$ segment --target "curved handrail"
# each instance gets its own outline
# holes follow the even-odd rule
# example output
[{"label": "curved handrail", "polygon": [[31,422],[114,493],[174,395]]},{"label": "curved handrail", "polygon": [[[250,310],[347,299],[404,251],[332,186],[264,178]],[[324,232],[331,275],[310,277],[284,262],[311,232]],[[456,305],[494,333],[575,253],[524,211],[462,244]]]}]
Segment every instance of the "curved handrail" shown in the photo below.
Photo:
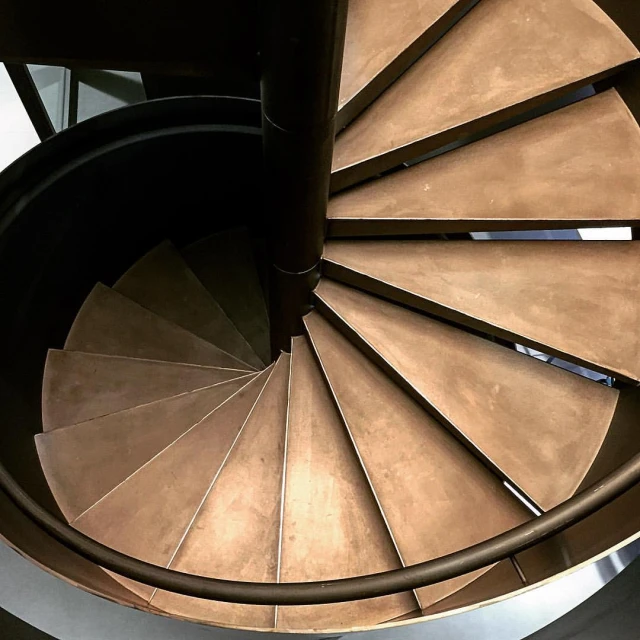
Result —
[{"label": "curved handrail", "polygon": [[187,574],[156,566],[122,554],[93,540],[61,521],[34,501],[13,478],[0,462],[0,487],[28,517],[58,541],[85,558],[124,577],[164,590],[200,598],[244,604],[263,605],[299,605],[324,604],[373,598],[416,589],[460,576],[495,563],[534,546],[588,517],[640,482],[640,453],[618,469],[584,491],[535,519],[481,543],[442,557],[399,569],[364,576],[319,582],[274,584],[230,581]]}]

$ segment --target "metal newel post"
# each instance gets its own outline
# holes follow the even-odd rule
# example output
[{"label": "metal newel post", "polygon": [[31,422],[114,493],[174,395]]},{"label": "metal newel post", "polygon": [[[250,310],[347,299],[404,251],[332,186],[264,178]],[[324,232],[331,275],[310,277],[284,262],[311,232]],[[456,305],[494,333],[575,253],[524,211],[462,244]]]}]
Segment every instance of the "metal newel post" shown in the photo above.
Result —
[{"label": "metal newel post", "polygon": [[342,58],[346,25],[347,0],[271,0],[267,3],[262,54],[262,98],[265,168],[266,226],[271,229],[270,248],[271,262],[270,293],[271,343],[274,356],[282,350],[290,351],[290,336],[302,334],[302,318],[310,309],[311,292],[317,282],[324,238]]}]

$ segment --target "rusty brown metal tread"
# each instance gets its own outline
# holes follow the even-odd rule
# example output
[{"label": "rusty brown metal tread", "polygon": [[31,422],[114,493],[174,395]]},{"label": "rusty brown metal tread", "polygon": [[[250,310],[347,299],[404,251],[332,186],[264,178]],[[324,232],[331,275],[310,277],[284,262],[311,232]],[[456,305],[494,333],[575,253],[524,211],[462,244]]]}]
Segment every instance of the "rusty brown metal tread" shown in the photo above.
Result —
[{"label": "rusty brown metal tread", "polygon": [[507,230],[552,229],[599,226],[637,226],[640,219],[640,127],[619,94],[611,90],[391,175],[337,194],[331,198],[328,210],[329,236],[398,235]]},{"label": "rusty brown metal tread", "polygon": [[[160,566],[168,566],[191,524],[202,502],[206,496],[272,371],[270,366],[220,405],[211,407],[211,412],[160,453],[153,458],[71,523],[74,527],[98,541],[123,553]],[[150,598],[155,590],[145,585],[138,585],[118,576],[113,576],[139,595]]]},{"label": "rusty brown metal tread", "polygon": [[639,57],[638,51],[623,33],[592,0],[483,0],[386,91],[356,120],[337,137],[334,153],[332,188],[338,190],[521,114],[539,105],[599,80]]},{"label": "rusty brown metal tread", "polygon": [[486,464],[516,488],[541,510],[548,510],[572,496],[593,464],[608,431],[618,400],[618,391],[604,386],[438,321],[324,278],[315,292],[321,311],[342,327],[350,338],[361,345],[407,392],[444,425]]},{"label": "rusty brown metal tread", "polygon": [[393,300],[490,334],[531,347],[625,381],[640,381],[640,335],[635,331],[640,315],[640,243],[620,241],[493,241],[488,242],[403,240],[331,240],[325,245],[324,270],[329,276]]},{"label": "rusty brown metal tread", "polygon": [[211,295],[189,267],[171,242],[164,241],[138,260],[114,285],[113,289],[149,310],[202,338],[254,368],[261,369],[265,366],[215,299]]},{"label": "rusty brown metal tread", "polygon": [[[404,564],[411,565],[449,554],[481,542],[530,520],[533,516],[504,486],[502,481],[489,470],[344,336],[316,311],[305,317],[305,327],[338,407],[376,495]],[[422,588],[416,591],[421,608],[425,609],[456,592],[490,570],[490,567],[440,584]]]},{"label": "rusty brown metal tread", "polygon": [[[289,384],[290,355],[282,354],[243,430],[170,566],[173,570],[224,579],[273,583],[277,582],[281,517],[281,502]],[[241,605],[204,600],[158,591],[151,600],[152,605],[176,615],[230,625],[257,628],[275,628],[275,607]]]},{"label": "rusty brown metal tread", "polygon": [[[365,475],[334,405],[309,345],[304,337],[293,338],[285,479],[280,576],[280,582],[300,582],[360,575],[401,567],[400,560]],[[353,627],[379,623],[414,611],[417,607],[413,593],[353,602],[318,606],[278,607],[277,628],[291,630],[323,628]]]},{"label": "rusty brown metal tread", "polygon": [[[182,249],[181,253],[186,262],[262,360],[266,363],[271,363],[268,313],[254,253],[255,247],[247,230],[243,228],[235,228],[212,235]],[[239,290],[243,292],[242,296],[237,295]]]},{"label": "rusty brown metal tread", "polygon": [[462,17],[479,0],[401,0],[391,3],[386,0],[349,0],[345,43],[340,88],[337,121],[340,130],[370,104],[417,59]]},{"label": "rusty brown metal tread", "polygon": [[160,361],[51,349],[48,353],[44,374],[42,400],[43,431],[47,432],[65,426],[75,424],[213,385],[222,382],[247,375],[247,371]]},{"label": "rusty brown metal tread", "polygon": [[65,343],[66,350],[193,364],[245,370],[254,370],[250,366],[201,338],[148,310],[99,282],[90,293],[77,315]]},{"label": "rusty brown metal tread", "polygon": [[79,516],[169,446],[251,380],[255,373],[245,377],[147,404],[58,429],[35,436],[41,464],[52,492],[65,517],[70,521]]}]

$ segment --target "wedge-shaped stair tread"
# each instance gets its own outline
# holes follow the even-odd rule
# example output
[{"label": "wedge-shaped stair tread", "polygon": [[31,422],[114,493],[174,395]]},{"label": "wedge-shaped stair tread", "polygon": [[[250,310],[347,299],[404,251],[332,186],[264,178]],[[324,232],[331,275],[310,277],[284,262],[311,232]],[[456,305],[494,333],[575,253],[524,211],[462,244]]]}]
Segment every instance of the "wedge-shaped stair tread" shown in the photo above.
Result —
[{"label": "wedge-shaped stair tread", "polygon": [[349,0],[345,45],[340,88],[338,119],[344,122],[356,115],[374,99],[394,80],[427,48],[474,4],[479,0],[399,0],[390,5],[387,0]]},{"label": "wedge-shaped stair tread", "polygon": [[75,320],[65,344],[65,350],[147,359],[247,370],[251,368],[231,355],[184,329],[133,302],[126,297],[99,283],[95,287],[85,301]]},{"label": "wedge-shaped stair tread", "polygon": [[36,442],[43,470],[57,502],[67,519],[71,521],[80,515],[191,428],[251,380],[249,376],[137,407],[45,433],[36,436]]},{"label": "wedge-shaped stair tread", "polygon": [[209,293],[170,242],[165,241],[135,263],[114,286],[113,289],[164,318],[169,320],[231,354],[240,360],[256,368],[263,368],[262,362],[220,306]]},{"label": "wedge-shaped stair tread", "polygon": [[[490,538],[527,521],[531,516],[496,476],[492,473],[360,351],[316,312],[305,318],[306,327],[343,417],[349,429],[405,564],[415,564],[454,552]],[[489,569],[418,590],[417,594],[423,609],[448,596]]]},{"label": "wedge-shaped stair tread", "polygon": [[175,363],[70,351],[50,350],[46,362],[43,386],[42,408],[44,432],[124,410],[247,375],[247,371]]},{"label": "wedge-shaped stair tread", "polygon": [[637,225],[640,215],[640,128],[616,90],[611,90],[481,141],[424,162],[408,169],[338,194],[331,199],[328,213],[331,235],[432,233],[553,228]]},{"label": "wedge-shaped stair tread", "polygon": [[[301,582],[350,577],[399,568],[400,560],[377,504],[309,346],[304,338],[293,338],[284,503],[280,580],[284,582]],[[417,608],[413,594],[405,594],[356,602],[317,606],[278,607],[277,627],[281,629],[335,628],[344,625],[352,627],[380,623],[413,611]]]},{"label": "wedge-shaped stair tread", "polygon": [[325,248],[325,269],[328,274],[393,299],[565,359],[625,380],[640,381],[640,338],[635,330],[640,320],[640,243],[613,241],[590,242],[536,241],[437,242],[389,240],[385,241],[330,241]]},{"label": "wedge-shaped stair tread", "polygon": [[437,416],[474,451],[499,469],[502,475],[545,511],[572,496],[592,464],[606,435],[618,398],[617,391],[496,344],[490,341],[328,280],[323,280],[316,291],[324,312],[329,313],[348,331],[426,408]]},{"label": "wedge-shaped stair tread", "polygon": [[[223,579],[273,583],[277,582],[283,468],[287,413],[290,356],[282,354],[240,436],[170,567],[178,571]],[[151,600],[152,606],[178,615],[237,626],[271,628],[275,627],[275,607],[249,606],[203,600],[160,591]]]},{"label": "wedge-shaped stair tread", "polygon": [[[80,531],[106,545],[133,557],[164,567],[169,565],[192,521],[250,412],[271,371],[269,367],[221,405],[212,405],[210,414],[186,432],[169,447],[156,456],[72,523]],[[140,595],[150,598],[154,589],[145,585],[137,585],[114,576]],[[98,475],[102,470],[94,469]]]},{"label": "wedge-shaped stair tread", "polygon": [[271,362],[270,349],[269,322],[266,306],[252,250],[251,239],[244,229],[234,229],[210,236],[182,250],[182,255],[192,270],[218,303],[255,351],[265,363]]},{"label": "wedge-shaped stair tread", "polygon": [[334,154],[334,188],[341,188],[526,111],[542,101],[551,99],[588,84],[638,57],[638,51],[618,28],[592,0],[483,0],[337,138]]}]

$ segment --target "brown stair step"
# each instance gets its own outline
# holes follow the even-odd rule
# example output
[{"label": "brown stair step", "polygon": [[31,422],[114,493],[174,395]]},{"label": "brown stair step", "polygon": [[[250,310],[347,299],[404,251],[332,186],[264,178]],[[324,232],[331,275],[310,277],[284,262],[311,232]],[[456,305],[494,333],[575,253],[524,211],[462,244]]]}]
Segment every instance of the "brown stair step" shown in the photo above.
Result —
[{"label": "brown stair step", "polygon": [[249,376],[155,402],[37,435],[36,442],[42,468],[56,500],[66,518],[70,521],[79,516],[190,429],[250,381],[253,376]]},{"label": "brown stair step", "polygon": [[[302,337],[293,339],[285,480],[280,582],[302,582],[350,577],[399,568],[401,563],[373,494],[306,339]],[[277,629],[299,629],[354,627],[383,622],[416,610],[416,602],[412,592],[393,596],[346,603],[315,606],[278,607]]]},{"label": "brown stair step", "polygon": [[253,370],[248,365],[208,342],[150,311],[102,284],[98,283],[87,298],[77,315],[65,344],[65,350],[147,359],[247,370]]},{"label": "brown stair step", "polygon": [[640,54],[623,33],[592,0],[483,0],[452,29],[337,138],[334,153],[332,185],[337,190],[523,113],[542,103],[569,93],[579,87],[588,85],[638,58]]},{"label": "brown stair step", "polygon": [[253,367],[261,370],[264,365],[221,307],[199,280],[172,244],[168,241],[164,241],[136,262],[114,285],[113,289],[153,312],[169,320],[220,348]]},{"label": "brown stair step", "polygon": [[252,250],[252,241],[246,230],[239,228],[218,233],[203,239],[181,250],[181,254],[189,266],[249,343],[264,363],[271,363],[269,327],[269,319],[255,259]]},{"label": "brown stair step", "polygon": [[640,381],[640,336],[636,330],[640,313],[640,243],[619,241],[499,241],[477,242],[468,241],[368,240],[332,240],[325,245],[324,270],[327,275],[399,302],[514,342],[539,349],[544,352],[626,381]]},{"label": "brown stair step", "polygon": [[[440,557],[486,540],[525,522],[534,516],[504,487],[501,480],[492,473],[348,340],[315,311],[305,318],[306,329],[324,371],[333,395],[366,471],[404,563],[410,565]],[[449,596],[488,571],[491,567],[416,591],[423,610]]]},{"label": "brown stair step", "polygon": [[128,409],[247,375],[246,371],[123,357],[59,350],[49,350],[44,375],[42,400],[43,430],[48,431]]},{"label": "brown stair step", "polygon": [[338,128],[342,128],[372,102],[388,86],[475,4],[478,0],[403,0],[390,4],[387,0],[349,0],[338,109]]},{"label": "brown stair step", "polygon": [[[223,579],[273,583],[277,582],[281,517],[281,502],[287,415],[290,355],[282,354],[255,407],[185,539],[169,568],[179,571]],[[249,606],[196,599],[158,590],[150,603],[164,611],[183,616],[238,626],[270,628],[275,627],[275,607]]]},{"label": "brown stair step", "polygon": [[459,232],[566,228],[601,226],[634,226],[640,218],[640,128],[619,94],[614,89],[393,174],[340,193],[331,198],[328,211],[329,234],[335,236],[453,233]]},{"label": "brown stair step", "polygon": [[441,421],[466,445],[542,510],[547,510],[572,496],[588,472],[606,436],[618,399],[618,391],[604,386],[461,330],[324,278],[315,293],[323,313],[331,317],[425,408]]},{"label": "brown stair step", "polygon": [[[74,527],[98,541],[125,554],[164,567],[168,566],[185,535],[253,407],[271,372],[271,366],[220,405],[211,407],[212,412],[171,445],[142,467],[73,522]],[[136,585],[123,578],[113,576],[135,592],[149,599],[154,589],[145,585]],[[94,473],[99,474],[101,470],[96,468]]]}]

